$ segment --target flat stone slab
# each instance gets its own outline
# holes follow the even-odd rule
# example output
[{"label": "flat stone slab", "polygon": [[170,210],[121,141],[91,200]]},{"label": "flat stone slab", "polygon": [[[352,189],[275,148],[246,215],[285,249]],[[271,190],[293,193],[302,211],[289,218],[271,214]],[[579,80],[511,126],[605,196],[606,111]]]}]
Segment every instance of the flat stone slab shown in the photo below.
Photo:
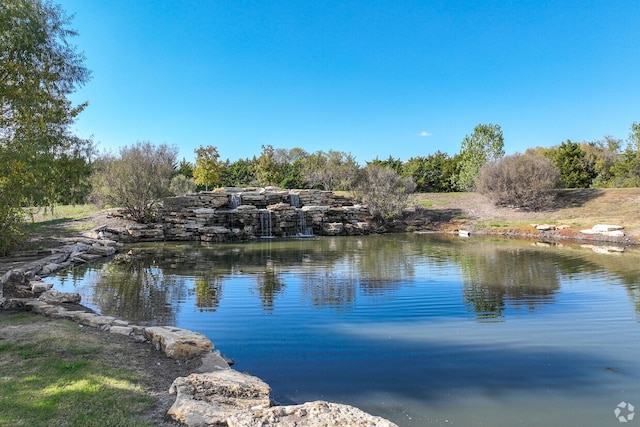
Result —
[{"label": "flat stone slab", "polygon": [[204,335],[193,331],[170,326],[145,327],[145,335],[157,348],[162,350],[169,358],[183,360],[189,359],[203,355],[210,352],[214,347],[212,342]]},{"label": "flat stone slab", "polygon": [[623,230],[624,228],[625,227],[619,225],[603,224],[597,224],[592,227],[592,231],[599,232],[607,232]]}]

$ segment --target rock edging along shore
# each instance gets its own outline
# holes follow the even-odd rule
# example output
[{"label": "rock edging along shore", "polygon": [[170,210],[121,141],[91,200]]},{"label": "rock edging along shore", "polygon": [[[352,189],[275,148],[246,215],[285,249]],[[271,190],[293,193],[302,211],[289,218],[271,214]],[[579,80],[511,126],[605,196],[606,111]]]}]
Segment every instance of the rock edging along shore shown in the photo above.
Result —
[{"label": "rock edging along shore", "polygon": [[88,327],[98,328],[106,332],[129,336],[137,342],[148,342],[168,357],[177,360],[188,360],[201,356],[202,362],[200,372],[176,378],[168,391],[176,396],[176,400],[167,412],[167,416],[188,427],[223,426],[257,426],[290,427],[303,425],[308,427],[335,425],[397,427],[393,422],[371,415],[352,406],[321,401],[309,402],[299,405],[278,406],[271,398],[271,388],[259,378],[231,369],[228,362],[218,351],[213,352],[214,344],[203,334],[171,326],[142,327],[110,316],[104,316],[82,310],[68,309],[61,304],[70,303],[77,304],[80,300],[80,294],[63,292],[50,289],[45,291],[37,298],[13,298],[10,306],[54,318],[71,320]]},{"label": "rock edging along shore", "polygon": [[48,250],[49,255],[42,255],[33,260],[23,262],[18,266],[11,268],[0,277],[0,307],[11,308],[4,297],[5,293],[14,296],[28,298],[37,296],[50,289],[52,285],[41,281],[41,278],[63,269],[94,261],[98,259],[113,256],[122,244],[116,241],[107,239],[97,239],[85,237],[79,237],[69,240],[68,244]]}]

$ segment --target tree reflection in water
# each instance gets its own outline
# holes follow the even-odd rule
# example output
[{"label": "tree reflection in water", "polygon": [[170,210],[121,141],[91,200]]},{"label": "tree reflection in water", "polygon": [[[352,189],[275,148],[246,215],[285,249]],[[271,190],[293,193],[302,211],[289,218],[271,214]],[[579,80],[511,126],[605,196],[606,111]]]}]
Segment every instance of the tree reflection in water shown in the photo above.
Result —
[{"label": "tree reflection in water", "polygon": [[174,275],[165,276],[163,269],[149,258],[132,258],[123,263],[112,263],[104,265],[97,279],[93,290],[92,303],[100,308],[101,313],[105,315],[112,315],[143,324],[175,324],[175,313],[172,302],[184,299],[187,293],[186,278]]},{"label": "tree reflection in water", "polygon": [[[428,280],[434,265],[446,265],[460,280],[461,299],[479,320],[500,320],[508,310],[530,310],[553,301],[564,276],[597,272],[605,269],[621,278],[637,311],[640,311],[640,274],[627,259],[609,257],[552,247],[541,249],[523,241],[494,241],[475,239],[465,241],[449,236],[404,234],[396,235],[289,240],[234,244],[169,244],[137,245],[132,250],[134,254],[123,262],[105,264],[96,272],[91,301],[101,312],[142,323],[171,324],[176,318],[177,302],[192,296],[199,311],[216,311],[223,300],[224,289],[229,280],[240,275],[254,281],[254,290],[265,312],[277,310],[277,299],[295,282],[301,296],[313,306],[344,310],[353,309],[359,296],[369,298],[392,298],[395,291],[406,286],[415,286],[416,281]],[[75,285],[82,275],[78,269],[68,275]]]}]

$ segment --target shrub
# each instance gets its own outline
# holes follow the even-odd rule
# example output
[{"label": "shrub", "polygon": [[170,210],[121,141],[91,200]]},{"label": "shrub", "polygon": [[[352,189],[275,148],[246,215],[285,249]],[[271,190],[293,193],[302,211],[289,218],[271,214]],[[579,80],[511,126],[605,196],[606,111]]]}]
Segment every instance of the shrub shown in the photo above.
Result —
[{"label": "shrub", "polygon": [[172,177],[169,188],[170,192],[177,196],[182,195],[188,193],[192,193],[196,191],[197,186],[193,178],[189,178],[181,174]]},{"label": "shrub", "polygon": [[367,205],[372,215],[386,219],[392,219],[398,217],[407,206],[409,196],[415,190],[416,186],[415,182],[409,177],[402,177],[396,173],[393,169],[373,164],[370,164],[362,170],[354,190],[355,197]]},{"label": "shrub", "polygon": [[160,199],[173,194],[169,189],[171,180],[177,173],[176,167],[177,147],[168,147],[165,143],[157,147],[148,142],[139,142],[131,147],[125,147],[121,149],[119,158],[108,157],[98,162],[93,178],[93,194],[96,204],[119,207],[124,214],[141,223],[154,221],[159,205]]},{"label": "shrub", "polygon": [[487,196],[498,206],[506,206],[537,210],[549,208],[555,199],[554,189],[558,187],[560,180],[560,173],[557,167],[546,157],[533,154],[514,154],[486,164],[480,170],[477,183],[477,191]]}]

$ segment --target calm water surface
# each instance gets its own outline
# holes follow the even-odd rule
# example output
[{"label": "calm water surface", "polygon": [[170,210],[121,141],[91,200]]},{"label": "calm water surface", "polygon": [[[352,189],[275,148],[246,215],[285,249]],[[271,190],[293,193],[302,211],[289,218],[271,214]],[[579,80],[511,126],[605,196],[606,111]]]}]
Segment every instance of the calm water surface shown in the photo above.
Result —
[{"label": "calm water surface", "polygon": [[[640,254],[636,251],[605,255],[578,246],[540,246],[527,242],[412,234],[405,235],[287,240],[265,240],[248,244],[154,244],[133,246],[130,261],[79,267],[52,278],[58,290],[80,292],[84,303],[100,312],[144,324],[171,324],[205,333],[218,349],[236,360],[235,369],[257,375],[271,385],[275,399],[284,404],[322,399],[354,405],[404,426],[620,426],[613,410],[623,401],[640,407]],[[626,407],[619,415],[629,416]]]}]

